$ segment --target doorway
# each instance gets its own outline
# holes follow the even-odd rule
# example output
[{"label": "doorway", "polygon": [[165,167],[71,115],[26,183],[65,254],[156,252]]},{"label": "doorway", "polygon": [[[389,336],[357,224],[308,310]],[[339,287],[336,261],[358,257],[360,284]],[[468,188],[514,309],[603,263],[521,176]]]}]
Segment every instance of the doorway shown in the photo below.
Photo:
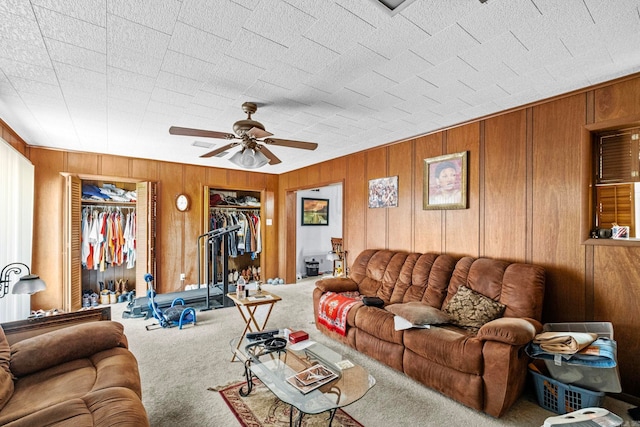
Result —
[{"label": "doorway", "polygon": [[[326,257],[332,251],[331,238],[343,238],[343,185],[341,182],[317,188],[296,191],[296,282],[318,275],[331,274],[333,270],[333,262]],[[326,221],[305,221],[303,214],[303,200],[307,202],[307,208],[318,200],[322,207],[326,203]]]}]

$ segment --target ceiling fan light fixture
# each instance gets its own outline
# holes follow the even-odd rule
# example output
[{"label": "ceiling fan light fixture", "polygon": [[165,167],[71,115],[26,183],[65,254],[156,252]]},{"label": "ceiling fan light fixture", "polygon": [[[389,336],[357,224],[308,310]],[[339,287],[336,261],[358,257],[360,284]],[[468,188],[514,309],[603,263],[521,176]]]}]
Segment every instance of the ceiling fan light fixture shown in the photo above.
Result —
[{"label": "ceiling fan light fixture", "polygon": [[258,150],[255,150],[251,148],[243,148],[243,150],[235,153],[229,160],[231,162],[240,167],[248,169],[255,169],[263,166],[269,163],[269,159],[262,153]]}]

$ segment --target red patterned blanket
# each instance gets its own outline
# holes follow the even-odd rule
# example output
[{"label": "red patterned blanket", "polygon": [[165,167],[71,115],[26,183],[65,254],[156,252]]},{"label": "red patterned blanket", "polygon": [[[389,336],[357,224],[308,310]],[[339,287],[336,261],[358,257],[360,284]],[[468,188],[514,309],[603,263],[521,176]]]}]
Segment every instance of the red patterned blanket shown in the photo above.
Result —
[{"label": "red patterned blanket", "polygon": [[337,332],[342,335],[346,335],[346,325],[348,312],[351,307],[358,302],[360,298],[355,298],[342,294],[331,292],[327,292],[321,296],[319,303],[318,318],[318,322],[324,325],[328,328]]}]

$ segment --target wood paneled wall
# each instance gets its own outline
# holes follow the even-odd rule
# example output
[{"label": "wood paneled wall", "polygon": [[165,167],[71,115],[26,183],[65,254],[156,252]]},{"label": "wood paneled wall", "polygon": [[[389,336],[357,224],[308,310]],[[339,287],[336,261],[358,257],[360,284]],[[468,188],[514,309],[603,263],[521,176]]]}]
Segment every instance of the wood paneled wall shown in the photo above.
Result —
[{"label": "wood paneled wall", "polygon": [[[63,201],[65,194],[65,180],[62,173],[120,178],[124,181],[154,181],[158,183],[157,231],[156,241],[157,275],[155,282],[159,293],[181,290],[180,273],[185,273],[186,277],[184,284],[197,283],[197,237],[203,233],[201,213],[203,209],[202,189],[205,185],[219,189],[261,191],[265,196],[264,217],[274,219],[272,226],[263,225],[264,240],[263,245],[265,256],[261,257],[262,273],[272,277],[277,275],[278,266],[277,259],[278,248],[275,200],[277,196],[278,176],[269,174],[230,170],[107,155],[59,151],[32,146],[26,147],[25,151],[35,167],[35,190],[34,237],[32,270],[37,272],[47,283],[47,290],[32,296],[32,308],[53,308],[62,306]],[[191,198],[192,206],[186,213],[179,212],[174,205],[176,195],[184,192]],[[6,126],[3,122],[3,136]]]},{"label": "wood paneled wall", "polygon": [[0,121],[0,136],[17,150],[21,153],[26,157],[28,157],[28,148],[27,146],[20,136],[15,133],[1,118]]},{"label": "wood paneled wall", "polygon": [[[547,285],[544,315],[544,322],[610,321],[614,324],[615,337],[619,343],[618,358],[625,398],[640,401],[640,372],[635,361],[640,349],[640,312],[637,308],[640,296],[640,246],[603,245],[587,240],[590,223],[589,196],[591,144],[586,125],[605,121],[618,120],[640,114],[640,79],[636,76],[581,91],[425,136],[369,150],[280,175],[280,210],[286,214],[292,208],[284,194],[333,182],[344,182],[344,203],[343,236],[350,264],[364,248],[382,248],[420,252],[442,252],[461,256],[488,257],[539,264],[546,268]],[[422,210],[424,158],[462,151],[469,151],[468,210]],[[367,180],[394,175],[399,176],[399,204],[398,208],[372,209],[367,208]],[[295,276],[295,257],[280,259],[281,272],[290,282]],[[280,246],[285,246],[290,236],[281,235]],[[297,219],[293,218],[281,218],[282,223]],[[317,170],[328,172],[318,176]]]}]

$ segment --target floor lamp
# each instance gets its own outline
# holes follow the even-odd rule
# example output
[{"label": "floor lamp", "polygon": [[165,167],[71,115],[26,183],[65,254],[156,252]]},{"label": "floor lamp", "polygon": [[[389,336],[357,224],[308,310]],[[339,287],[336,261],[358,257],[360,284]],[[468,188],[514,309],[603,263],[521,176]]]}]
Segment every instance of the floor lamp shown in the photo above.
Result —
[{"label": "floor lamp", "polygon": [[13,287],[12,294],[32,294],[46,289],[46,284],[39,276],[31,273],[29,268],[26,264],[15,262],[4,267],[0,273],[0,298],[4,298],[8,293],[12,275],[19,278]]}]

